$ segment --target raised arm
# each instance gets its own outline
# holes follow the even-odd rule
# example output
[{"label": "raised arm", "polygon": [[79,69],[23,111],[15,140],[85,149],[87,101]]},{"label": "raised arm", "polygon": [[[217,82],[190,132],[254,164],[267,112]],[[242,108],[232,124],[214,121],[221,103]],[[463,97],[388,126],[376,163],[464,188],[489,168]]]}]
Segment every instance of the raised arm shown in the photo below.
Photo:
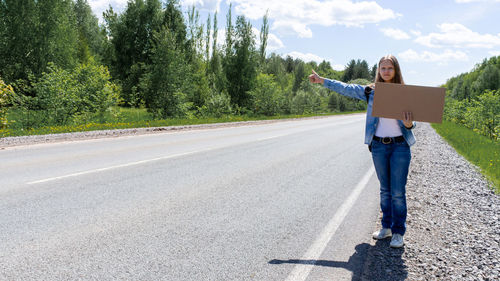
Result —
[{"label": "raised arm", "polygon": [[365,92],[365,86],[354,84],[348,84],[335,80],[328,79],[321,77],[312,69],[312,74],[308,76],[311,83],[317,83],[322,84],[326,87],[336,92],[345,96],[362,100],[366,100]]}]

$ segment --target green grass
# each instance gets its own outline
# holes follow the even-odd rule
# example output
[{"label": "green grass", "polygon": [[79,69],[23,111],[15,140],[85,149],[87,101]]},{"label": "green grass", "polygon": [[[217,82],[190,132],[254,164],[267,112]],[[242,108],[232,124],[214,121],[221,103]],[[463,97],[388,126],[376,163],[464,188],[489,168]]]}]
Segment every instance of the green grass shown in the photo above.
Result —
[{"label": "green grass", "polygon": [[492,187],[498,195],[500,192],[500,142],[496,142],[484,136],[480,135],[465,127],[448,121],[443,121],[443,124],[432,124],[432,127],[459,153],[472,163],[479,167],[481,171],[492,184]]},{"label": "green grass", "polygon": [[[320,116],[344,114],[365,112],[359,111],[335,113],[317,114],[293,115],[265,116],[227,116],[219,118],[196,118],[184,119],[176,118],[161,120],[154,120],[150,113],[148,113],[146,109],[126,108],[119,107],[114,109],[119,112],[118,118],[114,118],[110,116],[105,117],[107,121],[103,123],[91,122],[85,124],[73,125],[51,126],[43,126],[29,129],[17,128],[14,125],[7,129],[0,129],[0,137],[53,134],[62,133],[103,130],[121,129],[134,128],[161,127],[172,126],[189,125],[219,123],[232,122],[262,120],[268,120]],[[13,112],[9,116],[10,121],[15,121],[16,116],[18,116],[18,112]]]}]

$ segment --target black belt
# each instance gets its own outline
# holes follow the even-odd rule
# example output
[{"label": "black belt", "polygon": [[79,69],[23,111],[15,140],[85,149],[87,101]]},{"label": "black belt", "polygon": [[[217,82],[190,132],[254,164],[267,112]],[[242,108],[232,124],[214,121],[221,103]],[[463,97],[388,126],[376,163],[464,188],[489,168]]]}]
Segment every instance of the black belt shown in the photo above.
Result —
[{"label": "black belt", "polygon": [[384,144],[397,143],[405,142],[405,140],[403,136],[391,137],[385,137],[381,138],[377,136],[374,136],[373,139],[374,140],[378,141]]}]

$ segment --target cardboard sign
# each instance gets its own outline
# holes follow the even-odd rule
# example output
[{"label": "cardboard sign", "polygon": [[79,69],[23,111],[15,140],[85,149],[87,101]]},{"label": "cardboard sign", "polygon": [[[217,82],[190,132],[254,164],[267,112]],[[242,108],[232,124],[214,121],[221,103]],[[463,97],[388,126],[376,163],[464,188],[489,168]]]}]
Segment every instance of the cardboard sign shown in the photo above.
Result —
[{"label": "cardboard sign", "polygon": [[412,112],[413,120],[434,123],[441,123],[442,119],[444,104],[445,93],[446,89],[439,87],[429,87],[377,82],[375,85],[375,91],[372,112],[372,116],[403,120],[403,112]]}]

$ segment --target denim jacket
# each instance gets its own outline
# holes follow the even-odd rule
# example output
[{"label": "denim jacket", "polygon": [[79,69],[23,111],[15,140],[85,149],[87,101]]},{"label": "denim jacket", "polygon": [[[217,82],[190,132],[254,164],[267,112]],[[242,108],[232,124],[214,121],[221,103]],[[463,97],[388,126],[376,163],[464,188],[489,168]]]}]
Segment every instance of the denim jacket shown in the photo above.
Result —
[{"label": "denim jacket", "polygon": [[[345,96],[362,100],[366,101],[365,91],[365,87],[360,85],[354,84],[347,84],[336,80],[324,79],[324,83],[323,85],[327,88]],[[370,145],[373,139],[377,126],[379,122],[379,118],[371,115],[372,111],[374,92],[374,90],[371,90],[368,101],[366,118],[365,135],[365,144]],[[411,130],[417,125],[414,121],[411,129],[407,129],[404,124],[401,120],[397,120],[404,138],[409,146],[415,144],[416,140]]]}]

